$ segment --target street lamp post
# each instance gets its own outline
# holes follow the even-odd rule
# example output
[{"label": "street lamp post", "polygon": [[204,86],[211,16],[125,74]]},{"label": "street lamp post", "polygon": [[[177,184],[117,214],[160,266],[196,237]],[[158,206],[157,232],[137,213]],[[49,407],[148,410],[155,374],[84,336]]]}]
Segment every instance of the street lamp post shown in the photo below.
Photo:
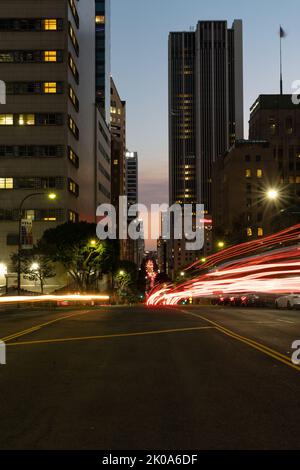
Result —
[{"label": "street lamp post", "polygon": [[[30,198],[47,194],[48,193],[42,192],[38,192],[40,193],[32,193],[24,197],[21,202],[19,206],[18,215],[18,256],[17,273],[18,283],[17,281],[18,296],[20,296],[21,292],[21,261],[22,239],[22,215],[24,203]],[[52,193],[48,195],[48,198],[52,200],[56,199],[56,194]]]}]

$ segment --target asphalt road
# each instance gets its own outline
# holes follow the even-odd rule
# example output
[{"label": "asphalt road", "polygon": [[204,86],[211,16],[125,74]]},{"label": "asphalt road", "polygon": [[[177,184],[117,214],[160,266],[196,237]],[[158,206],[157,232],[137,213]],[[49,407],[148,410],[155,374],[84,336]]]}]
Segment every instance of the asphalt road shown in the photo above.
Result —
[{"label": "asphalt road", "polygon": [[212,307],[187,307],[152,309],[140,307],[102,307],[97,309],[17,312],[0,313],[0,338],[7,343],[7,364],[0,367],[0,449],[86,449],[123,450],[142,449],[146,450],[203,449],[300,449],[300,367],[294,367],[290,359],[292,342],[300,339],[300,312]]}]

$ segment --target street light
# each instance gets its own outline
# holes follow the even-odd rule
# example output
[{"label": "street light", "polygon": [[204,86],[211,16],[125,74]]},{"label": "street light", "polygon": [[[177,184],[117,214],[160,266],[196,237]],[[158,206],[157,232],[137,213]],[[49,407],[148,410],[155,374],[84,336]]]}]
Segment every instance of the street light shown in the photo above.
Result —
[{"label": "street light", "polygon": [[94,239],[90,241],[90,245],[91,247],[95,247],[97,243],[98,242]]},{"label": "street light", "polygon": [[185,272],[182,271],[180,274],[182,278],[183,277],[185,276]]},{"label": "street light", "polygon": [[22,215],[24,203],[29,199],[33,197],[47,195],[47,196],[49,200],[55,200],[57,196],[54,192],[49,194],[44,192],[40,192],[38,193],[32,193],[24,197],[21,202],[19,206],[18,215],[18,228],[19,226],[18,233],[18,260],[17,273],[18,283],[17,281],[18,296],[20,296],[21,292],[21,260],[22,238]]},{"label": "street light", "polygon": [[32,270],[30,271],[38,271],[39,269],[39,265],[38,263],[34,263],[32,264],[30,269]]},{"label": "street light", "polygon": [[7,267],[4,263],[0,263],[0,276],[5,276],[7,273]]},{"label": "street light", "polygon": [[269,200],[273,200],[274,201],[278,199],[279,197],[279,191],[275,189],[270,189],[266,192],[266,196]]},{"label": "street light", "polygon": [[125,272],[122,270],[120,270],[119,273],[120,276],[124,276]]},{"label": "street light", "polygon": [[225,243],[223,241],[219,241],[217,244],[218,248],[223,249],[225,247]]}]

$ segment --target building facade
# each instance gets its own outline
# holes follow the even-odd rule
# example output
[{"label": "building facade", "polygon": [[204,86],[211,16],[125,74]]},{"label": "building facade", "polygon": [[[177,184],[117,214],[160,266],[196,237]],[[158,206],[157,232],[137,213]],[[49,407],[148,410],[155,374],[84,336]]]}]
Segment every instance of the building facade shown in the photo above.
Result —
[{"label": "building facade", "polygon": [[277,187],[279,182],[276,162],[271,145],[268,141],[260,140],[238,140],[225,155],[217,160],[213,166],[213,215],[217,223],[214,228],[214,241],[224,243],[225,248],[228,244],[236,244],[256,238],[262,237],[271,233],[271,222],[274,211],[274,201],[270,201],[267,196],[268,192],[271,188]]},{"label": "building facade", "polygon": [[[200,21],[195,32],[172,32],[169,37],[169,196],[170,204],[204,204],[205,215],[211,214],[212,206],[212,166],[215,160],[227,150],[236,138],[243,138],[243,62],[242,39],[242,21],[235,20],[231,29],[227,27],[227,21]],[[202,253],[190,252],[185,251],[185,241],[171,241],[169,254],[174,271],[198,258]]]},{"label": "building facade", "polygon": [[[41,2],[30,0],[6,0],[1,2],[0,21],[0,76],[6,85],[6,104],[0,106],[0,261],[10,270],[10,255],[17,250],[19,209],[21,201],[28,196],[21,215],[22,219],[33,223],[33,244],[40,238],[45,230],[59,224],[84,220],[94,223],[97,205],[109,199],[110,185],[106,183],[107,194],[100,195],[97,190],[97,182],[103,177],[98,161],[102,163],[110,173],[110,145],[106,148],[107,158],[103,163],[104,156],[98,145],[101,139],[99,124],[105,127],[95,102],[96,73],[95,66],[95,0],[80,2],[76,0],[56,0]],[[47,199],[49,192],[57,194],[55,201]],[[105,131],[109,140],[109,130],[106,126]]]},{"label": "building facade", "polygon": [[[126,153],[126,102],[121,100],[119,93],[113,79],[111,77],[111,106],[110,110],[111,118],[110,116],[111,126],[111,204],[115,207],[117,214],[117,219],[119,216],[119,198],[126,195],[126,161],[125,157]],[[126,240],[120,240],[120,251],[121,259],[126,259]],[[117,227],[117,233],[119,228]]]}]

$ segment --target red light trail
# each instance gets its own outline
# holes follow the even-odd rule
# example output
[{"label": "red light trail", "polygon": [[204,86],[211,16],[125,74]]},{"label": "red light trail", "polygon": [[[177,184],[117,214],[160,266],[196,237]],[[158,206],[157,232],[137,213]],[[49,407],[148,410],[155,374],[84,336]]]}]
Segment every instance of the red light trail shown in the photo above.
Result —
[{"label": "red light trail", "polygon": [[168,305],[175,305],[182,300],[187,298],[208,297],[217,294],[242,294],[254,292],[271,294],[300,293],[300,224],[273,235],[226,249],[207,258],[205,262],[198,261],[185,270],[186,274],[191,275],[191,279],[177,286],[158,287],[152,291],[147,301],[148,306],[163,304]]}]

